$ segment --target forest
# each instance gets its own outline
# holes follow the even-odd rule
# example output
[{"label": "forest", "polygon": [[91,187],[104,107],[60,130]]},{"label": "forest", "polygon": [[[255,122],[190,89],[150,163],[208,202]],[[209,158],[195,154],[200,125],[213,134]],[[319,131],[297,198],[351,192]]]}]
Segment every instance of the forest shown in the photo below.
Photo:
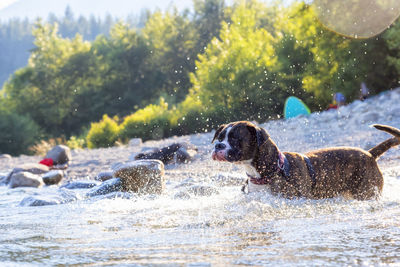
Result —
[{"label": "forest", "polygon": [[[137,136],[145,140],[209,131],[221,123],[236,120],[253,120],[261,122],[282,117],[284,100],[291,95],[301,98],[313,111],[325,110],[335,92],[342,92],[349,102],[359,98],[361,82],[365,82],[373,95],[398,86],[400,71],[400,25],[397,21],[387,30],[372,38],[350,38],[326,29],[318,20],[312,7],[301,1],[289,5],[269,4],[256,0],[239,1],[227,6],[223,0],[194,0],[194,9],[179,12],[173,8],[146,13],[140,19],[124,20],[85,18],[74,19],[73,13],[67,10],[64,18],[49,17],[46,21],[11,20],[0,25],[0,81],[7,79],[0,93],[0,152],[14,155],[33,153],[35,145],[46,140],[61,140],[73,147],[86,147],[91,148],[113,146],[116,142],[123,143]],[[22,65],[8,78],[3,76],[19,64]],[[16,52],[20,53],[18,58],[6,58]]]}]

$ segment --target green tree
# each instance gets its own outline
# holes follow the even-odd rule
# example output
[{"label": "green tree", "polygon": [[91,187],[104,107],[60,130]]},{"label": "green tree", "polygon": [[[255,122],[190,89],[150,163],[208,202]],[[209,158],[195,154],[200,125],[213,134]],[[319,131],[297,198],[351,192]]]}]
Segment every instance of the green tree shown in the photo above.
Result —
[{"label": "green tree", "polygon": [[63,120],[70,111],[74,98],[74,88],[70,87],[68,75],[64,75],[61,71],[63,67],[72,55],[90,50],[90,43],[82,41],[82,37],[78,35],[73,39],[63,39],[57,33],[57,25],[53,26],[37,22],[34,32],[35,40],[35,49],[33,49],[28,64],[25,68],[18,70],[12,78],[4,87],[9,105],[12,105],[19,114],[30,114],[33,120],[39,124],[47,133],[51,133],[55,135],[59,135],[63,134],[62,124]]},{"label": "green tree", "polygon": [[[1,109],[0,110],[0,154],[5,153],[13,155],[18,155],[24,153],[29,153],[28,148],[36,143],[41,135],[40,129],[36,123],[31,119],[27,116],[20,115],[13,112],[9,110]],[[1,105],[1,99],[0,102]]]},{"label": "green tree", "polygon": [[251,2],[244,2],[237,6],[232,15],[232,23],[223,23],[219,39],[214,38],[204,54],[199,56],[199,60],[196,64],[197,70],[191,76],[193,85],[191,98],[199,97],[205,108],[213,109],[223,107],[227,118],[234,119],[258,119],[265,120],[269,116],[280,112],[283,98],[287,93],[283,90],[277,82],[277,76],[280,66],[275,49],[276,38],[265,29],[259,27],[262,22],[259,16],[265,8],[263,4],[255,1]]},{"label": "green tree", "polygon": [[162,95],[165,99],[177,102],[183,99],[187,93],[190,86],[189,73],[194,71],[194,61],[197,55],[196,48],[197,33],[194,26],[190,21],[187,14],[179,14],[176,9],[164,13],[160,12],[156,12],[150,17],[142,31],[145,40],[151,50],[151,54],[148,63],[150,68],[155,72],[157,80],[162,84],[157,85],[158,97]]}]

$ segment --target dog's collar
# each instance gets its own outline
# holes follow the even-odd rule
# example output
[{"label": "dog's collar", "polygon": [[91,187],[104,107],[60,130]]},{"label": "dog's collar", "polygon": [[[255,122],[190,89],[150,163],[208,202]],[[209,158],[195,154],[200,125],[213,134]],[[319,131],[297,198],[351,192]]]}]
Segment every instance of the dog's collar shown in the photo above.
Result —
[{"label": "dog's collar", "polygon": [[277,165],[279,169],[282,173],[285,178],[288,178],[290,175],[290,166],[289,162],[286,157],[283,153],[279,151],[278,154],[279,154],[278,158]]},{"label": "dog's collar", "polygon": [[[289,180],[290,172],[290,164],[286,157],[282,152],[278,151],[278,158],[276,164],[276,166],[274,172],[276,173],[280,173],[285,179]],[[247,173],[246,173],[249,179],[253,184],[262,185],[270,184],[272,182],[272,178],[270,177],[263,177],[257,178],[252,176]]]}]

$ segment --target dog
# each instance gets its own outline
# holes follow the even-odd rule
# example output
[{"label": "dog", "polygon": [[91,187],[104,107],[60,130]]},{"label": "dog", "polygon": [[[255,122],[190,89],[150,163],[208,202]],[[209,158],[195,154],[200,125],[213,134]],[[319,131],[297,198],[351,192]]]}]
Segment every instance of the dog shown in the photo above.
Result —
[{"label": "dog", "polygon": [[311,151],[305,154],[290,152],[281,152],[265,129],[259,127],[248,121],[239,121],[222,125],[216,130],[212,143],[216,140],[212,155],[212,160],[227,162],[244,165],[248,176],[247,185],[247,192],[267,190],[276,195],[291,199],[296,198],[322,199],[340,196],[361,200],[375,199],[379,197],[382,191],[383,183],[383,177],[376,160],[389,149],[400,144],[400,130],[390,126],[382,125],[373,125],[376,129],[384,131],[394,136],[367,151],[359,148],[349,147],[339,147],[327,148]]}]

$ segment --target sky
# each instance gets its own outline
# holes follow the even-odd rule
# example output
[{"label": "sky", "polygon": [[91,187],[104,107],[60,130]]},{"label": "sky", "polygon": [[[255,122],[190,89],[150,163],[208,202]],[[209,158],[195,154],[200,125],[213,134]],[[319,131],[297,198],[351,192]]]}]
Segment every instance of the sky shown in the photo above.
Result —
[{"label": "sky", "polygon": [[47,18],[50,12],[54,13],[59,16],[63,15],[66,7],[69,5],[76,16],[83,15],[88,16],[92,14],[102,17],[108,13],[116,17],[125,17],[130,14],[139,14],[142,9],[147,8],[151,10],[158,8],[165,10],[169,5],[173,4],[181,10],[192,6],[192,0],[0,0],[0,20],[6,20],[13,17],[18,17],[22,18],[27,17],[34,19],[39,16],[43,18]]},{"label": "sky", "polygon": [[[142,9],[149,9],[153,11],[157,8],[164,10],[168,8],[172,4],[176,6],[179,10],[192,7],[192,0],[0,0],[0,20],[7,20],[14,17],[24,18],[27,17],[33,20],[37,17],[47,18],[49,13],[51,12],[59,16],[63,15],[68,4],[71,7],[73,12],[76,16],[82,15],[89,16],[93,14],[98,17],[102,17],[107,14],[117,17],[123,18],[130,14],[139,15]],[[235,0],[224,0],[228,5],[232,4]],[[295,0],[283,0],[284,3],[288,3]],[[263,0],[267,2],[275,0]]]},{"label": "sky", "polygon": [[18,0],[0,0],[0,10],[8,6],[17,1]]}]

